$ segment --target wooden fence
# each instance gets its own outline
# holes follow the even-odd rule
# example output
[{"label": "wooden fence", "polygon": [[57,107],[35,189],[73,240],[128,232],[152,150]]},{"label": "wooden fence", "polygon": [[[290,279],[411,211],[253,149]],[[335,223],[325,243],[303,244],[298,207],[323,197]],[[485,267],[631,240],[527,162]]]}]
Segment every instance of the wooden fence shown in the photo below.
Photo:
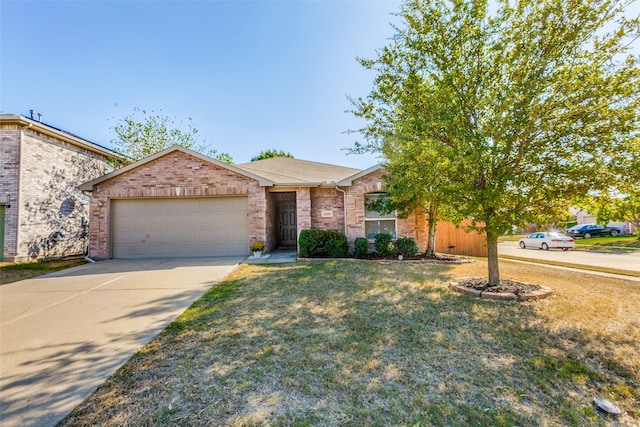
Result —
[{"label": "wooden fence", "polygon": [[[487,257],[486,234],[484,233],[480,234],[476,232],[467,232],[461,227],[457,228],[454,224],[446,222],[438,222],[436,229],[436,252],[448,254],[462,255],[483,257]],[[462,224],[463,226],[469,222],[465,221]]]}]

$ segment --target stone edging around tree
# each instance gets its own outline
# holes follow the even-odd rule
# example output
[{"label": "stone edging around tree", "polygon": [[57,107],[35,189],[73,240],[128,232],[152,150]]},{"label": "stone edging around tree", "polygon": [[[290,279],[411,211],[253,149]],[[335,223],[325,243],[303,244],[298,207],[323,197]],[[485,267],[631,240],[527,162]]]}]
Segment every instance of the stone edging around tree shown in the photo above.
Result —
[{"label": "stone edging around tree", "polygon": [[543,299],[553,294],[553,290],[546,286],[538,285],[541,289],[519,294],[511,292],[489,292],[485,290],[479,290],[461,285],[457,282],[450,282],[451,288],[455,291],[469,295],[479,297],[484,299],[499,300],[516,300],[523,301]]}]

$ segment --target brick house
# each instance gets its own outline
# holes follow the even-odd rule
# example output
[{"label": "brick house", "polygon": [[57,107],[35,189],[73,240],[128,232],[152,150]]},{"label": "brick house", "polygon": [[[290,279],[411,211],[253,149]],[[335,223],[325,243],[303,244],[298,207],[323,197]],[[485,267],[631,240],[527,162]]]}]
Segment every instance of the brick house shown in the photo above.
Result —
[{"label": "brick house", "polygon": [[365,200],[384,192],[383,169],[379,166],[362,170],[283,157],[274,158],[238,165],[228,165],[182,147],[174,146],[80,186],[81,190],[91,192],[90,256],[97,259],[175,256],[205,256],[248,255],[251,242],[263,241],[267,252],[280,248],[296,248],[298,236],[303,229],[336,229],[344,232],[351,245],[358,236],[372,238],[377,232],[386,231],[396,236],[409,236],[415,238],[421,249],[425,248],[427,235],[425,214],[419,209],[404,219],[367,210]]},{"label": "brick house", "polygon": [[86,232],[89,216],[89,198],[78,189],[78,184],[103,175],[107,164],[107,158],[116,154],[110,150],[36,120],[16,115],[2,114],[0,118],[0,260],[20,262],[42,259],[46,255],[51,258],[83,254],[86,244]]}]

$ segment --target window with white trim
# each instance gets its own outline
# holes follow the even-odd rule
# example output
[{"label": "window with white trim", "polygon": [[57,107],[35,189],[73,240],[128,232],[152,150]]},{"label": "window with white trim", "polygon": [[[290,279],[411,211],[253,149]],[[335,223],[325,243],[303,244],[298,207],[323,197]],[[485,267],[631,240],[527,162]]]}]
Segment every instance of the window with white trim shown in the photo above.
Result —
[{"label": "window with white trim", "polygon": [[396,210],[390,213],[384,214],[375,210],[377,205],[384,199],[388,197],[388,193],[370,193],[365,195],[365,234],[368,240],[373,240],[376,234],[383,233],[387,233],[391,235],[393,239],[397,239],[396,218]]}]

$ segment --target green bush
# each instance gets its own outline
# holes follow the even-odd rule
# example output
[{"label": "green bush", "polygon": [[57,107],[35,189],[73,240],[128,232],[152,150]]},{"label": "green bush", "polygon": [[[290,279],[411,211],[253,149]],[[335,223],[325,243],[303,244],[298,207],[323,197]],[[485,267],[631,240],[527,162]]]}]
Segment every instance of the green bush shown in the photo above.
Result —
[{"label": "green bush", "polygon": [[390,256],[395,254],[395,247],[390,234],[386,233],[380,233],[375,235],[375,249],[378,254],[383,257]]},{"label": "green bush", "polygon": [[348,253],[348,243],[345,235],[339,231],[335,230],[322,230],[313,229],[309,230],[302,230],[299,239],[299,250],[302,257],[345,257]]},{"label": "green bush", "polygon": [[325,235],[326,241],[325,246],[327,253],[330,257],[345,257],[348,253],[348,245],[346,236],[341,232],[337,230],[325,230]]},{"label": "green bush", "polygon": [[414,239],[410,237],[399,237],[397,240],[397,251],[399,255],[403,255],[405,257],[414,257],[418,255],[419,251],[418,245]]},{"label": "green bush", "polygon": [[368,239],[359,237],[361,238],[355,238],[355,247],[354,254],[355,258],[363,258],[367,256],[369,249],[369,243]]},{"label": "green bush", "polygon": [[302,257],[306,257],[313,256],[313,254],[319,254],[322,250],[322,244],[320,236],[321,234],[321,230],[316,230],[311,229],[307,230],[302,230],[300,234],[299,241],[299,251]]}]

